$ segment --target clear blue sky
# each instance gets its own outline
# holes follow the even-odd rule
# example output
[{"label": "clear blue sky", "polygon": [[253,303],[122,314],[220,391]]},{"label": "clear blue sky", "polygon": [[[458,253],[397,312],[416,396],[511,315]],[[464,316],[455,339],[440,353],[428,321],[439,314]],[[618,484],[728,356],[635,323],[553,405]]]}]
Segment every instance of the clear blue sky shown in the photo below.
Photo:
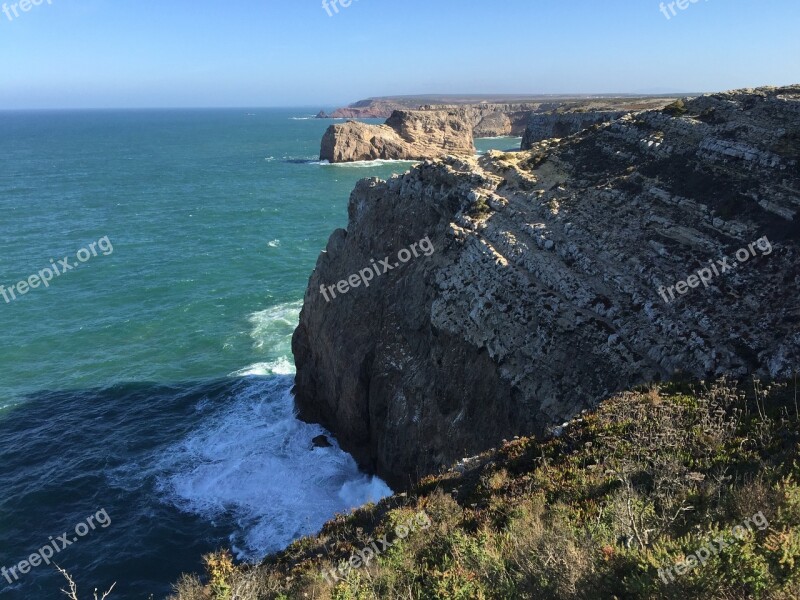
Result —
[{"label": "clear blue sky", "polygon": [[[800,4],[799,0],[700,0],[668,19],[660,12],[658,0],[358,0],[331,17],[318,0],[48,0],[10,20],[0,11],[0,109],[102,107],[331,106],[371,96],[428,93],[657,93],[671,91],[715,91],[739,87],[800,82]],[[4,0],[8,7],[20,0]]]}]

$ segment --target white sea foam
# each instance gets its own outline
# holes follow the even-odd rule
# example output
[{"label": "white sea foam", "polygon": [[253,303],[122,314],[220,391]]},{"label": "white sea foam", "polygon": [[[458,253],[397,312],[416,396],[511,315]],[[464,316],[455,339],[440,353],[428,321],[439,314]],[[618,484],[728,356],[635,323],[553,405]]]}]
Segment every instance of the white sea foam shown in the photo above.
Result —
[{"label": "white sea foam", "polygon": [[296,372],[291,355],[291,339],[299,321],[299,314],[302,307],[302,301],[295,301],[274,306],[268,309],[251,314],[248,319],[251,325],[250,336],[253,340],[256,349],[265,350],[271,355],[279,357],[273,360],[261,361],[229,374],[230,377],[246,377],[276,375],[292,375]]},{"label": "white sea foam", "polygon": [[329,163],[325,160],[324,163],[331,167],[354,168],[366,168],[384,165],[399,164],[399,163],[411,165],[420,163],[421,161],[386,159],[374,159],[376,160],[347,162],[341,163]]},{"label": "white sea foam", "polygon": [[275,361],[256,363],[230,374],[229,377],[245,377],[275,375],[292,375],[296,372],[295,367],[291,360],[287,357],[283,357]]},{"label": "white sea foam", "polygon": [[291,352],[291,337],[299,322],[299,316],[302,305],[302,300],[277,305],[267,309],[251,314],[248,319],[252,327],[250,334],[256,348],[261,349],[266,348],[273,354],[277,356],[289,356]]},{"label": "white sea foam", "polygon": [[281,242],[279,239],[274,239],[276,240],[271,240],[268,244],[269,247],[275,248],[280,246]]},{"label": "white sea foam", "polygon": [[318,160],[318,155],[294,156],[284,155],[282,158],[283,161],[291,163],[304,164],[317,164],[321,161]]},{"label": "white sea foam", "polygon": [[304,423],[295,418],[293,399],[291,395],[292,377],[273,377],[241,380],[234,401],[173,447],[164,452],[159,466],[158,491],[169,501],[185,511],[216,522],[230,522],[236,524],[229,540],[241,559],[258,560],[267,554],[284,548],[296,538],[317,532],[325,522],[335,515],[391,494],[391,490],[382,481],[359,472],[354,460],[335,444],[329,448],[312,448],[312,438],[326,432],[319,426]]},{"label": "white sea foam", "polygon": [[197,405],[198,427],[170,448],[159,451],[154,466],[135,469],[139,477],[143,470],[155,469],[156,489],[162,499],[184,511],[230,528],[229,543],[240,559],[255,561],[270,553],[284,548],[298,537],[315,533],[335,515],[390,495],[391,491],[383,481],[360,472],[353,458],[341,450],[333,438],[330,448],[313,448],[312,438],[327,433],[321,426],[304,423],[297,419],[291,389],[294,382],[290,348],[291,335],[297,324],[302,301],[281,304],[250,315],[251,335],[256,347],[281,358],[254,364],[230,375],[236,377],[228,398],[215,398]]}]

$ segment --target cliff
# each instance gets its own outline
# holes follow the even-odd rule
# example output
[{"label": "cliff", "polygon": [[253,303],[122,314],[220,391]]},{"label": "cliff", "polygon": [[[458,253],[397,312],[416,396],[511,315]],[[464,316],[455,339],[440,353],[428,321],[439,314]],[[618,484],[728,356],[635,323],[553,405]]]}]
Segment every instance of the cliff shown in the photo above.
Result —
[{"label": "cliff", "polygon": [[[324,423],[359,460],[398,486],[514,435],[540,433],[616,391],[683,373],[701,378],[722,374],[790,376],[800,360],[798,230],[796,213],[800,205],[800,86],[730,92],[700,97],[669,109],[629,115],[563,140],[541,142],[526,152],[426,162],[399,178],[360,181],[350,199],[348,229],[334,232],[312,275],[293,345],[297,368],[297,403],[303,417]],[[429,238],[435,253],[387,270],[366,286],[327,301],[319,290],[366,268],[424,238]]]},{"label": "cliff", "polygon": [[[388,118],[394,111],[416,109],[430,111],[464,110],[472,124],[475,137],[522,136],[530,123],[535,128],[537,122],[531,118],[541,113],[543,124],[548,123],[558,115],[566,115],[558,121],[564,124],[557,128],[552,126],[542,132],[565,131],[569,134],[577,133],[581,128],[569,128],[569,124],[576,120],[579,126],[583,121],[587,126],[608,119],[599,119],[579,121],[572,114],[604,113],[615,112],[619,115],[629,112],[663,107],[678,97],[631,96],[620,97],[532,96],[514,101],[501,102],[489,97],[438,97],[412,96],[408,97],[368,99],[357,102],[345,108],[338,109],[329,115],[323,111],[316,118],[345,118],[349,119]],[[563,137],[555,134],[548,137]],[[538,141],[546,137],[531,140]]]},{"label": "cliff", "polygon": [[444,110],[440,111],[394,111],[384,125],[372,125],[354,121],[333,125],[324,134],[321,145],[320,159],[336,163],[379,159],[418,160],[440,157],[448,154],[469,156],[475,153],[471,125],[464,110]]}]

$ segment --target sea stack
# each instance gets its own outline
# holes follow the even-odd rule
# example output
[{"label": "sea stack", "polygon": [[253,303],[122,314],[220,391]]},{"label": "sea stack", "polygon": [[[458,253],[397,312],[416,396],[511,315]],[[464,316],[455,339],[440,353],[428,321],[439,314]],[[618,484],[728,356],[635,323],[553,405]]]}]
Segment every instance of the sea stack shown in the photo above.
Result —
[{"label": "sea stack", "polygon": [[330,126],[323,137],[319,159],[335,163],[381,159],[388,160],[422,160],[450,155],[470,156],[475,153],[472,126],[464,110],[425,111],[395,110],[384,125],[374,125],[353,121]]}]

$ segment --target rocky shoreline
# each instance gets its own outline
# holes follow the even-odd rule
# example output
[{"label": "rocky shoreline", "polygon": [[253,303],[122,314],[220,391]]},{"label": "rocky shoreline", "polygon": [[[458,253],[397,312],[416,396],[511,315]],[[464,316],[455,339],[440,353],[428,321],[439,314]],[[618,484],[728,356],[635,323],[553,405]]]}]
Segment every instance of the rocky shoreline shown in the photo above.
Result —
[{"label": "rocky shoreline", "polygon": [[[516,136],[522,137],[522,149],[529,149],[533,143],[547,139],[567,137],[593,125],[614,120],[630,112],[663,107],[676,100],[670,97],[612,99],[605,101],[589,100],[518,104],[506,104],[422,105],[418,110],[394,109],[384,125],[367,124],[354,120],[328,127],[321,144],[320,159],[334,163],[381,159],[406,160],[420,160],[440,158],[446,155],[471,156],[474,152],[473,138]],[[372,110],[374,105],[354,109],[353,116]],[[387,109],[392,103],[381,103],[378,112]]]},{"label": "rocky shoreline", "polygon": [[[348,229],[334,232],[311,277],[293,347],[297,366],[296,399],[302,417],[326,425],[361,463],[399,489],[466,456],[473,455],[514,436],[542,433],[616,392],[639,384],[683,376],[707,378],[719,375],[789,377],[800,356],[800,273],[797,214],[800,204],[800,86],[736,91],[703,96],[663,109],[630,114],[563,139],[532,141],[527,152],[427,161],[399,178],[361,181],[350,198]],[[368,266],[372,257],[387,256],[428,235],[436,250],[432,256],[386,273],[372,285],[326,303],[318,289]],[[686,279],[693,272],[764,237],[771,249],[668,304],[658,292]]]}]

